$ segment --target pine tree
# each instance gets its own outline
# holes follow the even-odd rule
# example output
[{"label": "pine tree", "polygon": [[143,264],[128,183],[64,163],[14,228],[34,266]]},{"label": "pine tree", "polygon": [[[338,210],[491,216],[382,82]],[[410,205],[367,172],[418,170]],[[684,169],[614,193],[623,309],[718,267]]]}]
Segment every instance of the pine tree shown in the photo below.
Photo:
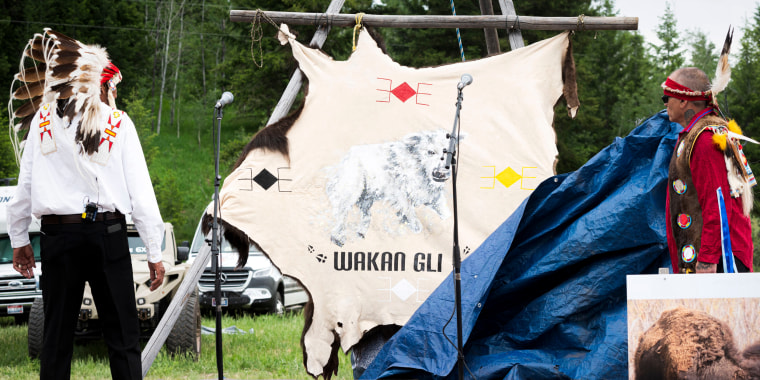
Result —
[{"label": "pine tree", "polygon": [[708,76],[712,76],[716,69],[718,56],[716,48],[713,42],[709,41],[706,34],[702,30],[698,30],[688,38],[691,46],[691,57],[690,64],[695,67],[702,69]]},{"label": "pine tree", "polygon": [[[719,96],[723,112],[729,117],[734,118],[742,128],[744,135],[757,139],[760,135],[760,86],[757,81],[760,76],[760,5],[758,5],[752,17],[744,28],[738,62],[732,71],[732,79],[726,91]],[[748,160],[756,173],[760,164],[760,150],[756,144],[746,144],[744,150]],[[754,271],[760,270],[760,242],[757,238],[757,231],[754,231]],[[753,219],[757,218],[760,211],[760,204],[757,185],[754,189],[755,199],[753,210]]]},{"label": "pine tree", "polygon": [[612,125],[617,136],[624,136],[648,118],[663,109],[663,104],[661,100],[662,91],[659,85],[663,79],[658,76],[652,64],[653,58],[647,50],[643,36],[637,32],[620,32],[621,51],[619,55],[623,58],[619,61],[620,69],[617,81],[620,100],[615,105],[613,114]]},{"label": "pine tree", "polygon": [[[575,120],[570,120],[562,114],[560,108],[556,109],[555,126],[558,136],[558,147],[560,158],[556,168],[559,173],[577,169],[600,150],[612,142],[616,136],[624,136],[644,120],[662,109],[658,79],[653,72],[653,58],[648,52],[643,38],[638,32],[620,31],[602,31],[591,35],[576,35],[573,46],[576,63],[578,88],[581,105],[578,116]],[[605,0],[598,9],[588,9],[585,14],[597,14],[601,16],[613,16],[617,14],[611,0]]]},{"label": "pine tree", "polygon": [[656,62],[659,65],[661,76],[665,77],[677,69],[683,66],[685,61],[681,46],[681,40],[677,28],[677,22],[674,14],[672,10],[670,2],[667,2],[665,12],[660,18],[661,22],[656,33],[658,38],[663,44],[653,46]]},{"label": "pine tree", "polygon": [[[756,138],[760,136],[760,85],[757,80],[760,76],[760,6],[758,6],[749,24],[745,26],[743,36],[741,40],[741,49],[736,67],[732,71],[732,79],[727,90],[728,104],[723,107],[725,112],[729,113],[743,128],[746,135]],[[719,97],[723,100],[723,96]]]}]

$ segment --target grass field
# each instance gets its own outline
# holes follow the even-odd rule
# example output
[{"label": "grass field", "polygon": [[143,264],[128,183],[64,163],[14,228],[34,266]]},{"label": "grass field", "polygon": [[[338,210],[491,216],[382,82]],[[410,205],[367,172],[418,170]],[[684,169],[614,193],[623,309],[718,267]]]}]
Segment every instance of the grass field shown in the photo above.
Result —
[{"label": "grass field", "polygon": [[[235,326],[247,333],[234,335],[227,334],[223,335],[224,379],[312,379],[303,366],[300,338],[303,325],[302,313],[296,312],[280,317],[269,315],[223,317],[222,328]],[[2,350],[0,357],[0,379],[26,380],[39,379],[39,361],[30,359],[27,354],[27,324],[15,325],[13,318],[0,318],[0,346]],[[202,350],[200,359],[196,362],[185,358],[172,359],[162,350],[147,374],[146,379],[218,379],[216,355],[215,335],[202,335]],[[75,344],[71,379],[111,379],[106,346],[101,340]],[[341,352],[337,379],[351,379],[352,375],[349,357]],[[203,326],[214,327],[215,321],[213,316],[203,316]]]}]

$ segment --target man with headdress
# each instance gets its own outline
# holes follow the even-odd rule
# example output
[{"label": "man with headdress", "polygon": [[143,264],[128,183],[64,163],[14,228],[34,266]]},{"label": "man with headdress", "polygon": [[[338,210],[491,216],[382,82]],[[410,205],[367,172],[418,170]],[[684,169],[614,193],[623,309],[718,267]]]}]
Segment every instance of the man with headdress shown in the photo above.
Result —
[{"label": "man with headdress", "polygon": [[756,182],[742,150],[741,140],[748,140],[733,120],[727,122],[720,114],[716,95],[725,88],[730,78],[727,56],[731,36],[729,32],[713,85],[702,70],[692,67],[681,68],[673,72],[662,85],[664,93],[663,98],[670,121],[680,124],[685,128],[680,132],[670,164],[666,208],[668,226],[667,231],[668,244],[674,273],[705,273],[724,272],[728,273],[752,271],[753,253],[750,214],[753,200],[751,188]]},{"label": "man with headdress", "polygon": [[44,327],[40,379],[68,379],[70,375],[73,339],[86,280],[90,285],[108,347],[112,377],[116,379],[140,379],[142,374],[139,332],[130,255],[127,239],[125,213],[130,215],[147,249],[152,291],[161,286],[164,274],[161,251],[164,228],[135,126],[125,113],[115,108],[116,86],[123,76],[102,47],[84,44],[47,28],[44,33],[35,35],[24,50],[24,55],[41,62],[18,73],[12,83],[21,82],[12,99],[29,101],[10,115],[13,136],[25,132],[25,141],[20,144],[14,139],[17,157],[23,145],[17,191],[8,206],[9,233],[14,251],[13,259],[14,269],[29,279],[36,267],[27,229],[32,215],[41,219],[41,256],[46,268],[40,280],[44,306]]}]

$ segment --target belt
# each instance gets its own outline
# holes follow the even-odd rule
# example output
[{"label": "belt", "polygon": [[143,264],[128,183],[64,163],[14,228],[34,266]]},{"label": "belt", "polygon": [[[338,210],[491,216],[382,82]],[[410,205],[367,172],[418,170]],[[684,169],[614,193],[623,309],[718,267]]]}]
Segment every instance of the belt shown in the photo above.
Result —
[{"label": "belt", "polygon": [[[41,220],[41,224],[45,225],[50,224],[74,224],[83,223],[84,219],[82,218],[82,214],[70,214],[68,215],[43,215]],[[115,212],[104,212],[96,214],[95,221],[103,221],[119,219],[124,218],[124,216],[121,212],[117,211]]]}]

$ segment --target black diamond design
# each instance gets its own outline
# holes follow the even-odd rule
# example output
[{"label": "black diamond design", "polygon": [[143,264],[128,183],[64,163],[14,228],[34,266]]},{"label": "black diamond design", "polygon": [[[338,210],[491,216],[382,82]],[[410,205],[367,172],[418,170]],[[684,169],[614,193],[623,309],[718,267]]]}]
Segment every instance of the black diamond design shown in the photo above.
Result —
[{"label": "black diamond design", "polygon": [[264,169],[252,179],[267,191],[273,184],[277,182],[277,178],[271,173],[265,169]]}]

